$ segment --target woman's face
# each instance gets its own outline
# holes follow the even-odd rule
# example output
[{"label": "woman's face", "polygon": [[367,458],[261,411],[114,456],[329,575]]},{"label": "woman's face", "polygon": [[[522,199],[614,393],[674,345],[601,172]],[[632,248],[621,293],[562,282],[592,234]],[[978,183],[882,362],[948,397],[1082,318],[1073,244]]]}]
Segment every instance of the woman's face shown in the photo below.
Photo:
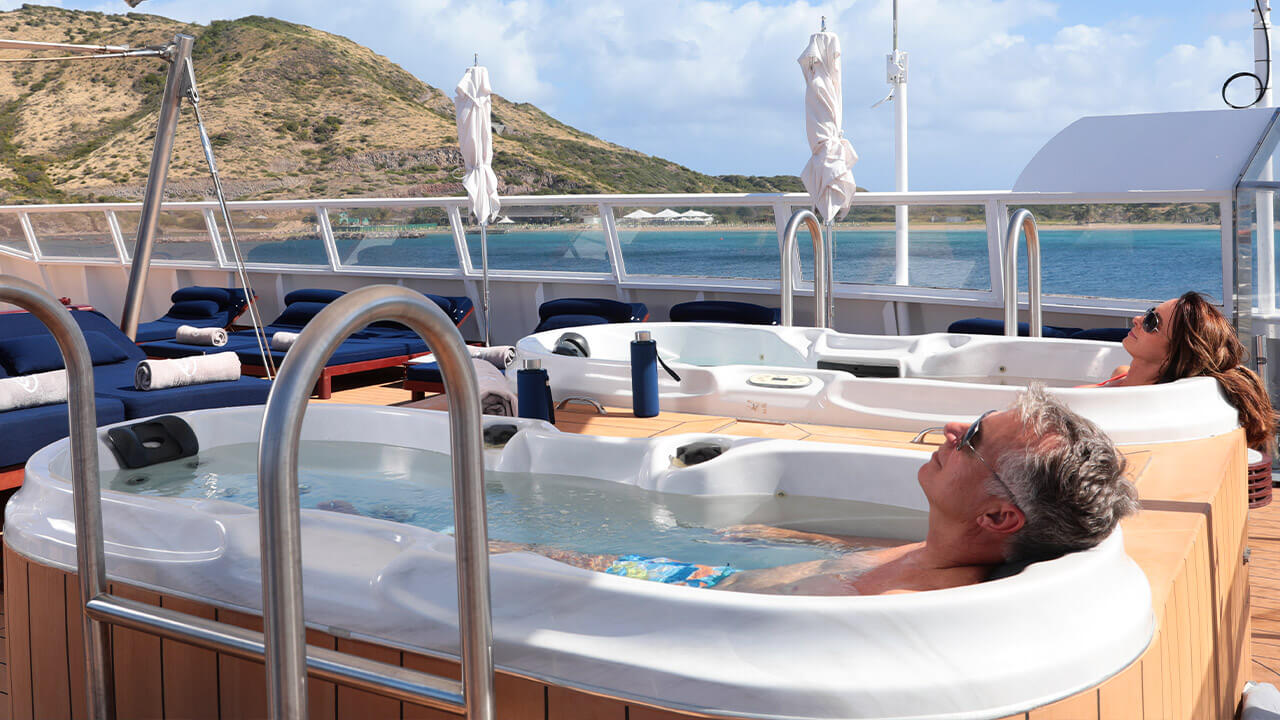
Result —
[{"label": "woman's face", "polygon": [[1144,327],[1144,313],[1138,314],[1132,319],[1130,332],[1122,342],[1123,346],[1135,360],[1143,360],[1156,364],[1163,363],[1168,354],[1168,333],[1172,315],[1177,299],[1169,299],[1154,308],[1159,319],[1158,326],[1154,332],[1148,332]]}]

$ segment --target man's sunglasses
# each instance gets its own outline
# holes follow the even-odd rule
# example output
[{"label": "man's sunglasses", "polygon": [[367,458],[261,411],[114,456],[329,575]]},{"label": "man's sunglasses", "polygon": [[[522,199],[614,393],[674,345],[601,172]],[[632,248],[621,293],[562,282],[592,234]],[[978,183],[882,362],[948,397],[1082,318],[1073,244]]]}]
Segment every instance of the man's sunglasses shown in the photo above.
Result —
[{"label": "man's sunglasses", "polygon": [[1145,311],[1142,320],[1142,327],[1145,332],[1151,334],[1158,332],[1160,327],[1160,317],[1157,312],[1155,306]]},{"label": "man's sunglasses", "polygon": [[988,462],[982,456],[976,448],[976,443],[981,430],[981,421],[998,410],[988,410],[976,419],[966,430],[960,439],[959,446],[968,450],[984,465],[1007,494],[1010,501],[1021,510],[1011,489]]}]

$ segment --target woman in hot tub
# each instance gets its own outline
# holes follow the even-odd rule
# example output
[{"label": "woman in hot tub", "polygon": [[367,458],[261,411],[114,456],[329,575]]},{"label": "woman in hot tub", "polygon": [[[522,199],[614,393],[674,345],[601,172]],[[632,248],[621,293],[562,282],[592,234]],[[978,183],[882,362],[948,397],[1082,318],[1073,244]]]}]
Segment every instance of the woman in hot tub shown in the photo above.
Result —
[{"label": "woman in hot tub", "polygon": [[1112,378],[1097,386],[1116,387],[1158,384],[1189,377],[1206,376],[1216,378],[1228,401],[1238,410],[1239,423],[1245,430],[1249,446],[1267,452],[1274,446],[1276,416],[1261,378],[1242,364],[1245,350],[1230,322],[1201,294],[1193,291],[1166,301],[1133,318],[1131,330],[1123,341],[1124,348],[1132,356],[1132,364],[1118,368]]},{"label": "woman in hot tub", "polygon": [[[946,441],[918,471],[918,480],[930,505],[926,541],[876,550],[851,551],[837,558],[741,572],[730,567],[697,565],[664,558],[583,554],[538,546],[494,543],[495,552],[530,550],[573,565],[615,574],[670,583],[749,592],[800,594],[871,594],[939,589],[981,582],[1018,566],[1095,546],[1112,531],[1121,518],[1137,510],[1136,490],[1124,476],[1125,461],[1104,433],[1036,386],[1021,394],[1013,409],[988,412],[969,426],[954,422],[945,427]],[[736,538],[761,537],[866,546],[865,541],[807,534],[760,526],[744,526],[722,531]]]}]

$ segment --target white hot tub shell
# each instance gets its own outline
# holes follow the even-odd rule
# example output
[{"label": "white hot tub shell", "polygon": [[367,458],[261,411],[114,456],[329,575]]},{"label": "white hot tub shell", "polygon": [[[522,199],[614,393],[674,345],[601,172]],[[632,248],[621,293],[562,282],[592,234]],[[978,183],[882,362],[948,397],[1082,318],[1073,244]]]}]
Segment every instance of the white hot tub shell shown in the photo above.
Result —
[{"label": "white hot tub shell", "polygon": [[[881,596],[806,597],[747,594],[667,585],[588,571],[525,552],[495,555],[491,564],[495,660],[500,667],[539,680],[678,709],[757,718],[976,718],[1012,715],[1094,686],[1124,668],[1144,651],[1154,631],[1150,590],[1142,570],[1127,556],[1119,530],[1094,549],[1031,566],[1011,577],[948,590]],[[670,493],[770,497],[777,493],[868,501],[918,510],[926,506],[915,475],[928,454],[914,451],[708,435],[623,439],[566,434],[538,421],[515,421],[521,430],[504,447],[485,451],[488,469],[572,475]],[[453,537],[389,521],[316,510],[302,510],[305,610],[310,626],[402,647],[449,654],[458,652]],[[103,501],[109,575],[137,585],[236,609],[260,610],[258,515],[254,509],[225,501],[151,497],[104,491]],[[25,485],[7,506],[5,540],[13,550],[37,563],[75,570],[68,443],[65,439],[38,452],[28,463]],[[443,413],[383,407],[320,405],[307,410],[304,441],[355,441],[447,452],[447,417]],[[182,413],[205,448],[256,441],[262,409],[245,407]],[[676,447],[694,440],[712,440],[727,447],[723,455],[687,468],[671,464]],[[100,466],[108,474],[118,469],[112,453],[100,439]],[[726,525],[751,520],[735,510],[706,522]]]},{"label": "white hot tub shell", "polygon": [[[1130,359],[1117,343],[941,333],[901,337],[845,334],[814,328],[692,323],[624,323],[553,330],[524,337],[517,345],[517,368],[527,359],[537,359],[548,372],[554,400],[585,396],[607,406],[632,406],[630,344],[638,328],[651,332],[661,356],[680,377],[679,381],[659,369],[660,402],[662,409],[763,421],[810,423],[914,431],[956,420],[972,419],[988,409],[1008,407],[1030,379],[1041,380],[1075,411],[1096,422],[1119,444],[1177,441],[1220,435],[1237,427],[1237,414],[1212,378],[1192,378],[1154,386],[1115,388],[1073,387],[1107,380],[1114,369]],[[559,338],[572,331],[587,340],[590,358],[554,354]],[[515,369],[507,370],[514,390]]]}]

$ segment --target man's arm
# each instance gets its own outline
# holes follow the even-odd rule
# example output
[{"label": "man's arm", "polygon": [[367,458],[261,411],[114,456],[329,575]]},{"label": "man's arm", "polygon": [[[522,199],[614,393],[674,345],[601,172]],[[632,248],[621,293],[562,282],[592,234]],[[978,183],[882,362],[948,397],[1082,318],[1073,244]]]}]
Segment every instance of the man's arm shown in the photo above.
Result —
[{"label": "man's arm", "polygon": [[727,540],[763,540],[821,545],[842,549],[860,549],[890,547],[906,544],[910,541],[858,536],[831,535],[794,530],[761,524],[747,524],[726,527],[715,531]]}]

